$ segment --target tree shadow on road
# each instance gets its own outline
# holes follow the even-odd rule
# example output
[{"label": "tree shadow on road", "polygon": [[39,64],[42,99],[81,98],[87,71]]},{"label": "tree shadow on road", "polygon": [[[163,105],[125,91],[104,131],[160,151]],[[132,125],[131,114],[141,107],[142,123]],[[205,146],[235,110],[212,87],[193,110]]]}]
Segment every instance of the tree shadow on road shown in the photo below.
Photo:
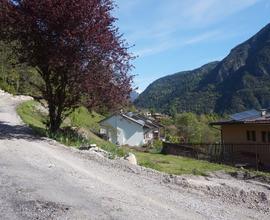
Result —
[{"label": "tree shadow on road", "polygon": [[37,140],[42,140],[42,137],[38,135],[37,134],[34,130],[29,127],[28,127],[25,125],[13,125],[9,124],[6,122],[0,121],[0,140],[4,140],[5,139],[9,140],[16,139]]}]

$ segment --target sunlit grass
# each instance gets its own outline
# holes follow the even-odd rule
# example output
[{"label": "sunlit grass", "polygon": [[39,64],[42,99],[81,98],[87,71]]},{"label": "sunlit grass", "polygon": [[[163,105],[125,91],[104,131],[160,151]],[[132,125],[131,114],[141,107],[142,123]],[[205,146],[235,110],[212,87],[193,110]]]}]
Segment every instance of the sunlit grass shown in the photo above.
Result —
[{"label": "sunlit grass", "polygon": [[159,171],[171,174],[180,175],[184,174],[205,175],[206,175],[207,172],[211,172],[221,170],[228,171],[234,171],[237,169],[236,168],[229,166],[220,164],[212,163],[211,163],[207,161],[198,160],[190,158],[178,156],[166,155],[156,153],[152,153],[138,152],[133,150],[133,152],[136,156],[140,165],[150,168],[155,169]]},{"label": "sunlit grass", "polygon": [[[71,114],[69,118],[70,124],[68,125],[64,124],[61,128],[59,132],[55,133],[51,133],[47,130],[46,125],[47,119],[48,119],[47,115],[38,111],[36,107],[39,103],[35,101],[28,101],[21,104],[17,109],[17,111],[23,122],[32,128],[37,133],[42,136],[46,136],[56,140],[59,142],[68,146],[79,147],[91,144],[95,144],[99,147],[115,155],[120,156],[124,156],[125,150],[116,146],[109,142],[102,139],[93,133],[93,131],[96,132],[99,130],[99,126],[98,121],[104,118],[104,117],[94,112],[90,113],[86,108],[81,107],[77,109]],[[73,127],[77,127],[86,129],[88,134],[88,138],[86,139],[84,138],[75,131],[70,128]]]}]

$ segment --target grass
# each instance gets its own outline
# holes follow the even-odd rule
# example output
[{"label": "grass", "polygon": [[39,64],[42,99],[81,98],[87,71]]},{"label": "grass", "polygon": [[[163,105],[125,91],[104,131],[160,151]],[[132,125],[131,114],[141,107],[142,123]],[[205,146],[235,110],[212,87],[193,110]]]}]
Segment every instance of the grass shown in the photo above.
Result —
[{"label": "grass", "polygon": [[[83,146],[90,144],[95,144],[101,148],[109,152],[114,156],[124,156],[126,152],[125,149],[120,148],[111,143],[104,140],[93,133],[99,131],[99,126],[98,122],[104,117],[94,112],[90,113],[86,108],[82,107],[75,110],[69,117],[61,128],[61,130],[57,133],[51,134],[46,128],[46,123],[48,118],[46,114],[41,112],[37,110],[37,106],[39,103],[35,101],[27,101],[18,106],[17,111],[23,122],[29,126],[37,133],[42,136],[46,136],[56,140],[59,142],[68,146],[77,147],[77,148]],[[70,127],[78,127],[84,129],[87,133],[87,139],[78,134],[79,133],[74,130]]]},{"label": "grass", "polygon": [[36,108],[37,102],[33,101],[28,101],[23,103],[17,108],[17,112],[23,121],[25,123],[29,126],[40,135],[45,136],[46,134],[46,127],[45,125],[47,120],[47,116],[36,110]]},{"label": "grass", "polygon": [[79,127],[83,127],[91,130],[95,132],[99,132],[100,127],[98,123],[100,121],[105,117],[95,112],[90,112],[84,107],[80,107],[76,109],[75,110],[75,111],[71,113],[69,117],[73,126]]},{"label": "grass", "polygon": [[155,153],[137,152],[139,151],[131,150],[136,155],[139,165],[154,169],[163,172],[170,174],[178,175],[187,174],[201,175],[205,175],[209,172],[223,170],[227,172],[232,172],[237,170],[237,168],[221,164],[211,163],[207,161],[197,160],[190,158],[178,156],[166,155]]},{"label": "grass", "polygon": [[165,155],[158,153],[137,151],[133,149],[130,149],[131,152],[135,154],[139,165],[149,168],[157,170],[165,173],[177,175],[189,174],[206,176],[208,172],[209,173],[217,171],[224,171],[228,173],[231,173],[239,171],[243,171],[248,173],[254,176],[261,176],[265,177],[270,178],[270,173],[257,171],[251,169],[247,170],[248,169],[242,169],[227,165],[215,163],[210,162],[202,160],[198,160],[186,157],[169,155]]}]

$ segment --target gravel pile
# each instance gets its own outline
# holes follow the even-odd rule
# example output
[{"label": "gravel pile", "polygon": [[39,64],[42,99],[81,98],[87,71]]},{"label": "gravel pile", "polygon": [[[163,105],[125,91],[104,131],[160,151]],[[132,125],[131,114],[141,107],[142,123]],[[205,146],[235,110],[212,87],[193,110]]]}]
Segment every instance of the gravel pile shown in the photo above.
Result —
[{"label": "gravel pile", "polygon": [[189,191],[190,192],[197,193],[199,192],[213,199],[217,199],[227,203],[238,205],[250,209],[254,209],[258,211],[258,212],[267,213],[270,215],[270,185],[266,182],[264,183],[256,181],[244,180],[240,180],[230,175],[223,172],[218,172],[218,174],[216,173],[211,174],[207,177],[197,176],[188,176],[190,175],[183,176],[165,175],[162,182],[170,187],[175,189],[179,186]]}]

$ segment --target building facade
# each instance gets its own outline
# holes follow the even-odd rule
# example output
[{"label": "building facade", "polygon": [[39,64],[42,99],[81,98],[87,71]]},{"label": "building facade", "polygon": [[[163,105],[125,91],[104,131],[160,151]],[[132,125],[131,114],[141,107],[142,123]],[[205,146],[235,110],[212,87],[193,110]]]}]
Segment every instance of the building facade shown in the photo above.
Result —
[{"label": "building facade", "polygon": [[118,145],[122,145],[137,146],[137,147],[145,145],[152,143],[154,139],[159,139],[159,126],[153,122],[143,117],[141,117],[132,113],[126,113],[128,114],[120,113],[116,113],[105,119],[100,122],[101,129],[100,133],[108,139],[111,142]]},{"label": "building facade", "polygon": [[247,162],[254,162],[264,165],[270,166],[270,115],[265,110],[259,111],[253,110],[239,113],[230,116],[230,119],[211,123],[212,126],[219,126],[221,133],[221,142],[225,147],[224,149],[230,150],[232,154],[240,161]]}]

